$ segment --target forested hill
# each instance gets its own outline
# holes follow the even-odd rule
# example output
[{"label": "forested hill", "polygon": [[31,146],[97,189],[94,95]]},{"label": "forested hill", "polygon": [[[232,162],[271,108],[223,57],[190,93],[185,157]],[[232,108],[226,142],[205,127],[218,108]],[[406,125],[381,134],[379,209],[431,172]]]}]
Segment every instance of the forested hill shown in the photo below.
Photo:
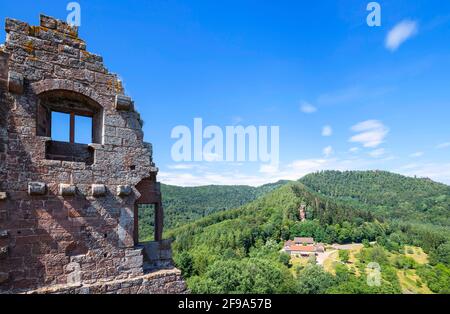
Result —
[{"label": "forested hill", "polygon": [[[385,214],[397,206],[388,192],[390,188],[399,194],[399,204],[419,202],[420,198],[411,196],[408,200],[408,186],[418,190],[423,185],[436,186],[439,192],[430,191],[421,197],[431,198],[436,197],[437,201],[432,203],[437,209],[422,212],[431,221],[432,214],[441,213],[439,207],[447,202],[446,186],[418,179],[419,183],[412,183],[409,178],[385,173],[343,173],[350,176],[384,176],[387,180],[383,187],[370,189],[370,183],[359,182],[363,187],[357,187],[356,179],[349,178],[349,188],[354,194],[345,191],[345,180],[335,179],[335,183],[330,177],[340,177],[338,172],[315,173],[303,179],[310,187],[300,182],[290,182],[238,208],[220,211],[168,231],[165,236],[173,239],[174,258],[177,266],[181,269],[191,291],[195,293],[401,293],[402,289],[398,273],[408,268],[412,275],[419,274],[417,286],[429,287],[433,292],[447,293],[450,286],[450,230],[448,225],[421,224],[401,219],[392,220]],[[280,253],[284,240],[300,237],[314,237],[316,241],[324,243],[364,243],[364,249],[355,256],[357,272],[348,271],[347,264],[334,269],[335,276],[313,263],[295,269],[288,255]],[[383,268],[383,284],[378,287],[367,286],[365,266],[374,260]],[[404,256],[407,244],[422,248],[430,256],[425,265],[416,265]],[[306,205],[307,221],[299,221],[299,209],[300,205]],[[407,216],[421,213],[418,207],[412,205],[407,208]],[[369,197],[357,192],[367,188]],[[374,184],[383,184],[378,178],[371,178]],[[377,199],[383,197],[383,191],[390,202]],[[439,224],[446,224],[442,216],[438,217]],[[403,261],[411,262],[413,266],[407,266]],[[337,189],[331,189],[336,182]]]},{"label": "forested hill", "polygon": [[182,187],[162,184],[161,186],[165,216],[165,227],[169,229],[191,222],[216,212],[239,207],[250,202],[267,193],[287,183],[289,181],[281,181],[264,185],[259,187],[243,186],[223,186],[215,185],[195,187]]},{"label": "forested hill", "polygon": [[337,200],[358,203],[378,214],[391,219],[399,219],[424,223],[429,223],[450,226],[450,186],[434,182],[428,179],[421,179],[408,177],[384,171],[324,171],[304,176],[300,181],[314,191]]},{"label": "forested hill", "polygon": [[[335,202],[329,198],[310,191],[307,187],[297,182],[290,182],[275,190],[266,194],[254,201],[239,208],[219,212],[172,230],[168,232],[167,236],[172,237],[176,240],[174,244],[175,249],[179,250],[194,249],[200,245],[212,245],[211,250],[219,252],[234,250],[241,250],[245,255],[258,239],[265,241],[270,238],[278,240],[283,239],[289,239],[293,231],[298,237],[300,232],[305,236],[315,236],[318,241],[331,243],[340,242],[361,241],[366,234],[368,240],[374,240],[381,229],[381,222],[376,222],[370,211],[362,210],[352,204],[347,204],[343,202]],[[299,222],[299,207],[303,204],[307,206],[308,226],[301,231],[295,229]],[[334,231],[326,232],[327,228]]]}]

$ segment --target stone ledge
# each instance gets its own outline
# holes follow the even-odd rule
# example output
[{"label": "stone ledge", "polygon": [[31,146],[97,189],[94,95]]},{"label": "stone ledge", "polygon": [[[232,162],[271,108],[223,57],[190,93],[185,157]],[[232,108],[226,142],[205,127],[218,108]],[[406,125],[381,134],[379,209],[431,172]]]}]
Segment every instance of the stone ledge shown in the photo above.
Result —
[{"label": "stone ledge", "polygon": [[116,109],[119,110],[123,110],[128,111],[132,110],[133,104],[133,103],[130,97],[122,95],[116,95],[115,104]]},{"label": "stone ledge", "polygon": [[91,188],[92,190],[91,192],[94,197],[98,197],[105,196],[106,194],[106,186],[103,184],[93,184]]},{"label": "stone ledge", "polygon": [[119,185],[117,188],[117,196],[122,196],[120,197],[128,196],[132,193],[132,189],[131,186],[127,185]]},{"label": "stone ledge", "polygon": [[75,196],[76,194],[77,189],[75,185],[65,184],[60,184],[59,187],[59,195],[64,196]]},{"label": "stone ledge", "polygon": [[39,182],[30,182],[28,185],[28,194],[31,195],[45,195],[47,191],[47,187],[45,183]]},{"label": "stone ledge", "polygon": [[181,275],[181,271],[175,268],[160,270],[136,277],[92,284],[75,284],[57,285],[45,287],[39,289],[22,292],[22,294],[100,294],[104,293],[127,294],[135,293],[138,294],[179,294],[188,293],[186,285]]}]

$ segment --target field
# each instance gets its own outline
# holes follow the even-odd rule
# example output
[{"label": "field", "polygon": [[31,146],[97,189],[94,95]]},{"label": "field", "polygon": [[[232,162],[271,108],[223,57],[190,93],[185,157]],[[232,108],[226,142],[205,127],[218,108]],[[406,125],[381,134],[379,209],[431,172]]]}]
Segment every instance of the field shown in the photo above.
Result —
[{"label": "field", "polygon": [[[324,270],[334,275],[336,266],[337,265],[342,262],[339,257],[339,250],[349,250],[349,260],[346,264],[349,270],[353,271],[356,276],[360,276],[360,271],[359,267],[360,263],[358,254],[364,246],[357,244],[352,244],[350,245],[334,245],[333,247],[329,247],[328,254],[323,263]],[[396,272],[401,288],[403,294],[431,294],[433,293],[421,279],[417,274],[415,269],[398,269]],[[395,263],[395,260],[401,257],[407,257],[413,259],[418,265],[423,265],[428,263],[428,255],[419,247],[409,246],[405,246],[404,254],[396,253],[388,253],[387,255],[391,263]]]}]

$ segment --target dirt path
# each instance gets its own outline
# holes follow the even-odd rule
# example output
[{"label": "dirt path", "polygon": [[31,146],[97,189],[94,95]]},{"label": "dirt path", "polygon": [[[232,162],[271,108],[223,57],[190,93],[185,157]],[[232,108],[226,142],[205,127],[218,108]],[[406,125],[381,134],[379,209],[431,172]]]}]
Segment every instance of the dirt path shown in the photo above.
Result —
[{"label": "dirt path", "polygon": [[333,244],[332,247],[337,250],[350,250],[359,249],[363,247],[363,244],[357,243],[354,243],[350,244],[346,244],[342,245],[338,244]]},{"label": "dirt path", "polygon": [[327,260],[329,256],[335,252],[337,251],[335,250],[330,250],[322,253],[318,253],[316,259],[318,265],[322,265],[323,267],[323,263]]}]

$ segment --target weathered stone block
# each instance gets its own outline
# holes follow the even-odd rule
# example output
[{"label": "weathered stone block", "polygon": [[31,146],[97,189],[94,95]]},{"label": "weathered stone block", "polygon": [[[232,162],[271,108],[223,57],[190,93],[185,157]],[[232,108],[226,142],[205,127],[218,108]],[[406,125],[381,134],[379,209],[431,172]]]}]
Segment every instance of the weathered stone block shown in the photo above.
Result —
[{"label": "weathered stone block", "polygon": [[125,265],[130,268],[137,268],[142,267],[143,263],[143,257],[141,254],[140,256],[126,257],[125,260]]},{"label": "weathered stone block", "polygon": [[128,247],[134,247],[133,231],[134,223],[134,218],[133,211],[128,208],[122,208],[120,214],[119,223],[117,228],[118,240],[118,245],[123,248]]},{"label": "weathered stone block", "polygon": [[115,106],[117,110],[131,110],[132,108],[132,101],[130,97],[122,95],[116,95]]},{"label": "weathered stone block", "polygon": [[8,74],[8,88],[10,92],[18,94],[22,94],[23,93],[23,89],[24,79],[22,74],[16,72],[10,71]]},{"label": "weathered stone block", "polygon": [[127,185],[119,185],[117,188],[117,195],[122,197],[127,196],[128,196],[132,193],[132,189],[131,186]]},{"label": "weathered stone block", "polygon": [[75,196],[76,194],[77,189],[75,185],[65,184],[60,184],[59,187],[59,194],[62,196]]},{"label": "weathered stone block", "polygon": [[106,186],[102,184],[93,184],[92,187],[92,194],[94,197],[98,197],[105,196],[106,194]]},{"label": "weathered stone block", "polygon": [[1,47],[0,49],[0,89],[7,89],[8,81],[7,83],[8,75],[8,68],[9,54],[1,50]]},{"label": "weathered stone block", "polygon": [[77,26],[73,26],[69,25],[65,22],[58,20],[56,20],[56,29],[57,31],[70,36],[74,38],[78,37],[78,32],[79,28]]},{"label": "weathered stone block", "polygon": [[30,182],[28,185],[28,194],[31,195],[42,195],[46,194],[47,190],[47,186],[45,183],[39,182]]},{"label": "weathered stone block", "polygon": [[6,200],[7,198],[7,193],[5,192],[0,192],[0,202],[2,200]]},{"label": "weathered stone block", "polygon": [[18,20],[7,18],[5,24],[5,28],[6,32],[10,32],[10,31],[28,34],[29,30],[29,24]]},{"label": "weathered stone block", "polygon": [[40,26],[51,29],[56,29],[57,24],[57,20],[54,18],[41,14],[40,17]]},{"label": "weathered stone block", "polygon": [[9,237],[9,234],[7,230],[0,230],[0,239],[5,239]]}]

